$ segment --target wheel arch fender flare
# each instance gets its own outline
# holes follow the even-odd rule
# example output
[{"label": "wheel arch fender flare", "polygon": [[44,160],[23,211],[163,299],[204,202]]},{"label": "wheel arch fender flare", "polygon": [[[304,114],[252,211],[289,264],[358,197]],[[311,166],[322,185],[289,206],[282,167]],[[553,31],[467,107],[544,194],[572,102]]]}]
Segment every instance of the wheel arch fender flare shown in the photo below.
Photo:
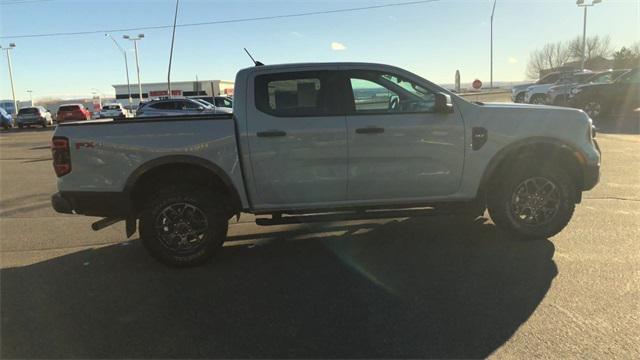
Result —
[{"label": "wheel arch fender flare", "polygon": [[136,188],[137,182],[147,173],[161,166],[174,165],[189,165],[197,167],[207,171],[220,180],[225,187],[231,197],[232,205],[237,211],[237,215],[241,212],[242,206],[241,197],[228,174],[218,165],[206,159],[200,157],[189,155],[167,155],[147,161],[134,170],[128,177],[125,183],[124,190],[125,194],[131,196]]},{"label": "wheel arch fender flare", "polygon": [[519,140],[507,145],[498,151],[491,159],[485,169],[479,185],[478,192],[486,191],[494,175],[498,172],[505,161],[520,156],[524,157],[532,154],[531,150],[538,146],[548,146],[557,148],[566,153],[570,152],[573,158],[581,167],[584,166],[584,156],[577,146],[559,139],[550,137],[532,137]]}]

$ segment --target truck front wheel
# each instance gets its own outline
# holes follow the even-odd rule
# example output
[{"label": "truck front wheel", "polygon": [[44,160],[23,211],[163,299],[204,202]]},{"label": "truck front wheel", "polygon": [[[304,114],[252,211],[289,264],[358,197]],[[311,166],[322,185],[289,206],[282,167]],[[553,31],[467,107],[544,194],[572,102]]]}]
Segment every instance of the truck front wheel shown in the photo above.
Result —
[{"label": "truck front wheel", "polygon": [[494,185],[487,198],[489,214],[496,225],[509,233],[520,237],[532,239],[552,237],[563,229],[571,219],[575,207],[576,197],[575,186],[568,174],[559,167],[531,164],[516,166],[508,170],[509,174],[501,181]]},{"label": "truck front wheel", "polygon": [[206,188],[187,185],[171,185],[151,194],[145,204],[140,219],[140,234],[144,245],[152,255],[164,263],[171,266],[185,267],[199,265],[210,259],[218,250],[225,241],[228,227],[228,220],[221,199]]}]

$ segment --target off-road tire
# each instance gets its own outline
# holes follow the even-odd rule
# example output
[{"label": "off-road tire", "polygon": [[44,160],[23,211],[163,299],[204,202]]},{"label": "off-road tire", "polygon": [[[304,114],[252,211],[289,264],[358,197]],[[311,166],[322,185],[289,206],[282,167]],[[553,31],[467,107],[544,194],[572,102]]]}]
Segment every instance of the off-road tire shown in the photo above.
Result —
[{"label": "off-road tire", "polygon": [[[213,257],[225,241],[228,227],[228,218],[225,213],[222,199],[206,188],[187,184],[177,184],[175,185],[167,185],[151,192],[144,204],[140,217],[140,233],[142,241],[147,250],[156,258],[167,265],[177,267],[188,267],[200,265]],[[162,218],[162,211],[175,204],[187,204],[198,209],[206,217],[207,227],[203,239],[193,248],[180,251],[170,249],[163,241],[157,228],[158,221]]]},{"label": "off-road tire", "polygon": [[[493,222],[500,228],[509,234],[521,239],[542,239],[552,237],[561,231],[569,222],[573,214],[577,197],[575,183],[563,169],[550,165],[542,165],[535,162],[527,162],[527,164],[516,165],[503,174],[504,178],[494,181],[487,198],[488,209]],[[537,225],[526,224],[514,215],[513,197],[518,188],[526,179],[543,178],[554,184],[558,190],[559,205],[556,212],[546,223]]]}]

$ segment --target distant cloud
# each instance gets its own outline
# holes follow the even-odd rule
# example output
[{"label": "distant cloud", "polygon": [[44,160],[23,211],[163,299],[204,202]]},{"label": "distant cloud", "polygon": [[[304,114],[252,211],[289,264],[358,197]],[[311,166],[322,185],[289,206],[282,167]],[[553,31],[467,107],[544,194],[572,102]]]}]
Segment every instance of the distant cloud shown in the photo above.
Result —
[{"label": "distant cloud", "polygon": [[392,21],[396,21],[397,19],[395,16],[391,15],[390,15],[389,14],[388,19]]},{"label": "distant cloud", "polygon": [[342,51],[347,49],[347,47],[343,44],[339,42],[332,42],[331,45],[331,49],[335,51]]},{"label": "distant cloud", "polygon": [[290,34],[294,37],[298,38],[302,38],[303,36],[302,34],[296,31],[292,31]]},{"label": "distant cloud", "polygon": [[508,63],[513,64],[519,63],[518,62],[518,60],[517,59],[513,57],[509,57],[508,59]]}]

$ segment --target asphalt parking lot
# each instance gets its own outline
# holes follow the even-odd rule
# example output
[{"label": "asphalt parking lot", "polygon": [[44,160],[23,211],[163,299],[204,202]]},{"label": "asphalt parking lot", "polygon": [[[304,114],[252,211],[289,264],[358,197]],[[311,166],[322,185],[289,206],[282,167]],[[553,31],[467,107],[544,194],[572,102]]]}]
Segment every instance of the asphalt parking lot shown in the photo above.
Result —
[{"label": "asphalt parking lot", "polygon": [[278,357],[351,358],[355,357],[452,358],[640,358],[640,140],[636,121],[610,120],[597,137],[603,152],[602,181],[593,191],[586,193],[569,226],[555,238],[530,242],[516,241],[499,232],[487,218],[465,226],[447,217],[411,218],[258,228],[247,215],[229,227],[229,241],[214,262],[198,268],[178,270],[165,267],[148,257],[136,237],[126,240],[122,223],[95,233],[89,227],[95,218],[56,214],[50,207],[49,196],[56,191],[48,144],[52,129],[18,130],[0,133],[0,310],[1,314],[0,357],[5,358],[123,358]]}]

